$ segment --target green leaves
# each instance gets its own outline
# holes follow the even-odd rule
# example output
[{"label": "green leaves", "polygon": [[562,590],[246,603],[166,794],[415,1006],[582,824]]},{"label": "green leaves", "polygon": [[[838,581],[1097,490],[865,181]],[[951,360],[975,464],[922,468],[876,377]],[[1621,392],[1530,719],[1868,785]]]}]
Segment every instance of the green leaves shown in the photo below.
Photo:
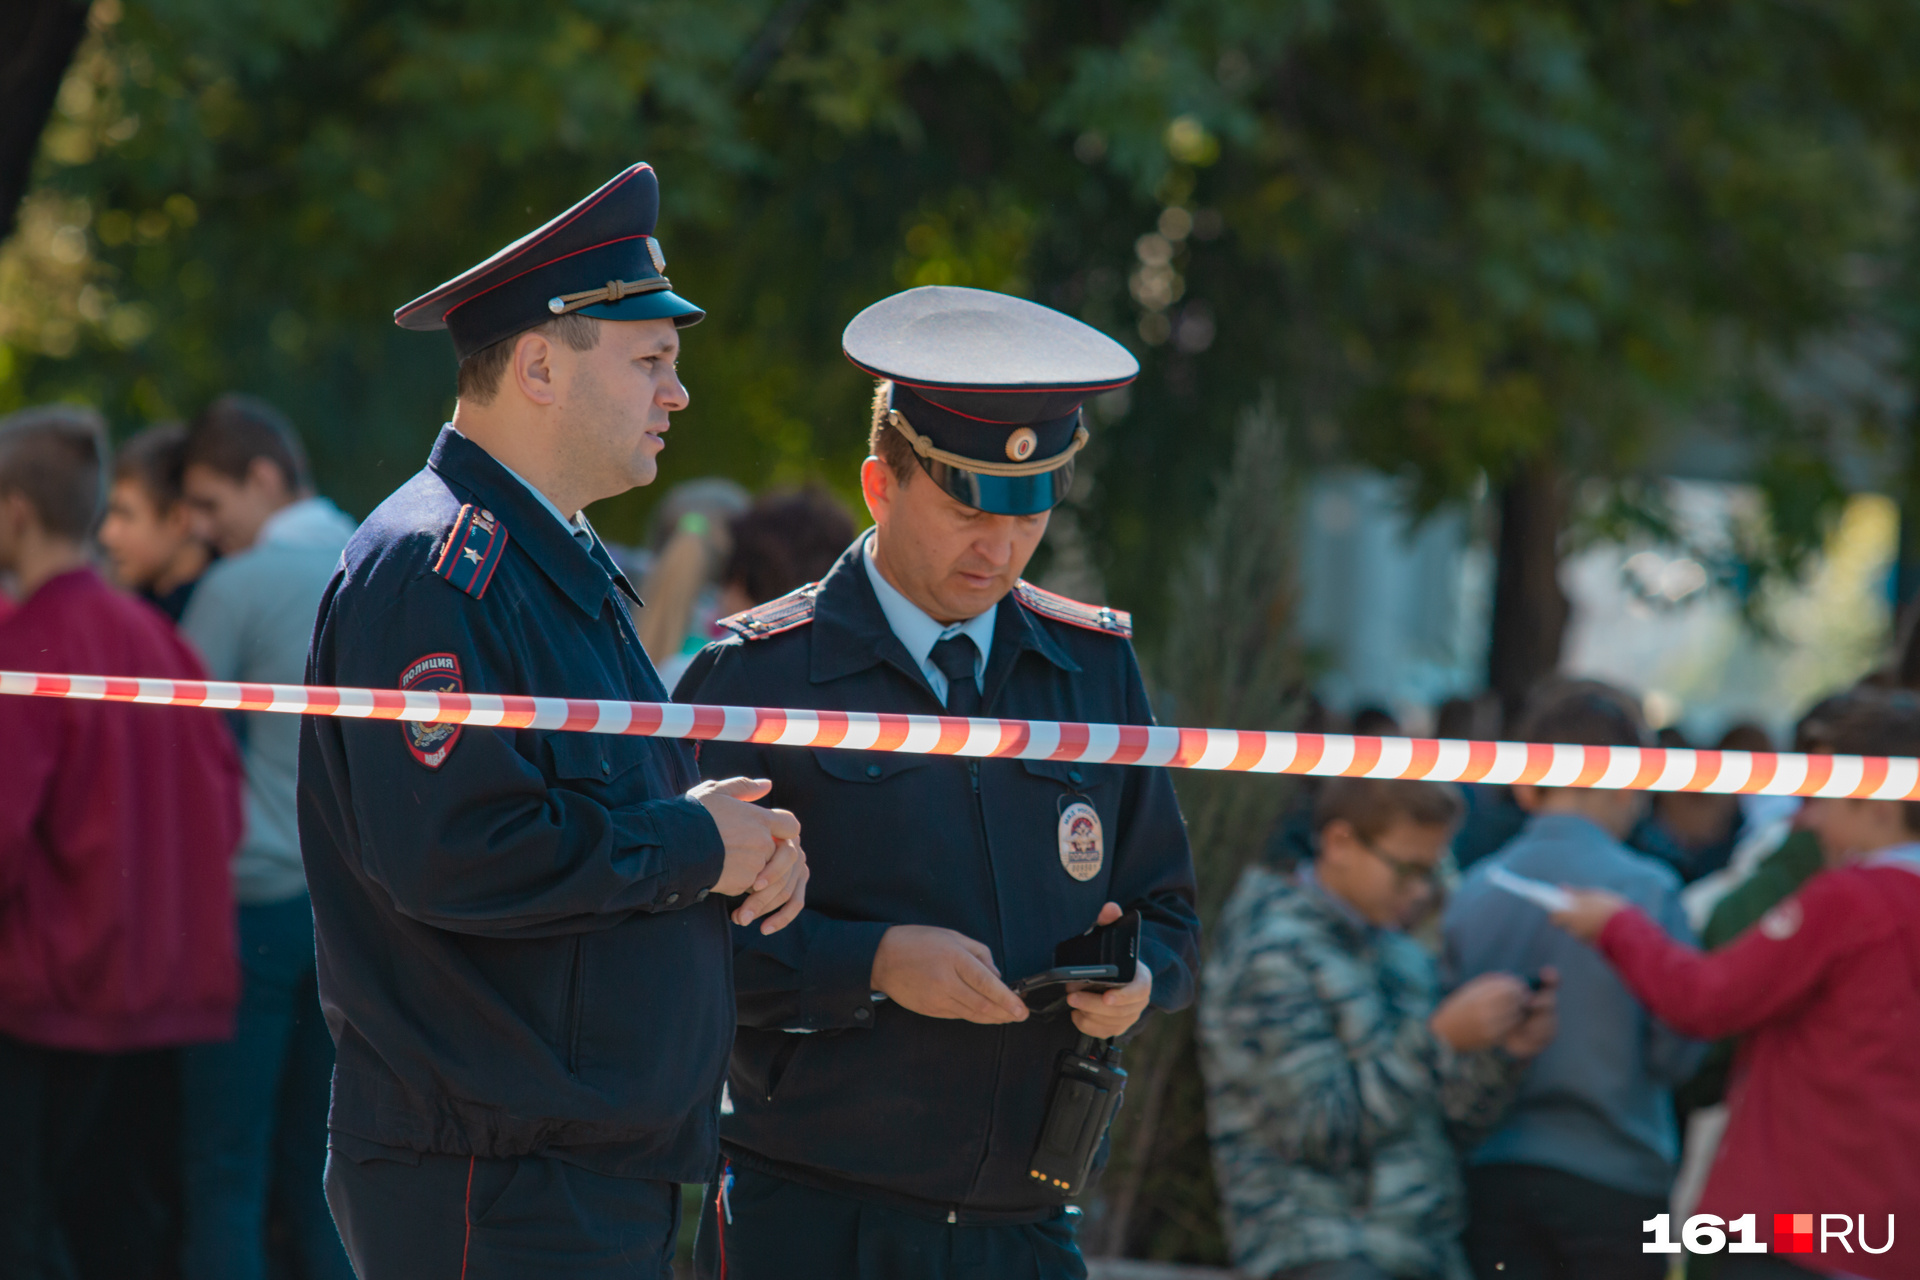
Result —
[{"label": "green leaves", "polygon": [[[239,385],[285,402],[313,438],[323,483],[362,511],[402,475],[451,402],[451,359],[442,343],[391,332],[392,308],[522,234],[636,158],[655,163],[664,187],[661,232],[676,283],[713,314],[687,341],[693,401],[666,461],[669,478],[713,468],[752,482],[819,471],[847,489],[864,441],[866,387],[835,350],[845,319],[892,288],[940,281],[1009,289],[1073,311],[1136,345],[1146,364],[1128,411],[1101,425],[1085,519],[1119,599],[1154,599],[1229,447],[1237,413],[1270,386],[1303,454],[1354,459],[1412,476],[1433,504],[1550,451],[1584,474],[1629,475],[1673,424],[1730,412],[1778,487],[1796,529],[1830,508],[1832,454],[1763,369],[1792,365],[1809,342],[1853,331],[1885,305],[1906,246],[1919,94],[1904,71],[1915,28],[1881,6],[1517,0],[1091,0],[1067,7],[994,0],[593,0],[555,8],[519,0],[95,0],[95,32],[64,87],[26,225],[0,258],[1,400],[85,394],[129,427]],[[636,535],[649,494],[597,514],[614,533]]]}]

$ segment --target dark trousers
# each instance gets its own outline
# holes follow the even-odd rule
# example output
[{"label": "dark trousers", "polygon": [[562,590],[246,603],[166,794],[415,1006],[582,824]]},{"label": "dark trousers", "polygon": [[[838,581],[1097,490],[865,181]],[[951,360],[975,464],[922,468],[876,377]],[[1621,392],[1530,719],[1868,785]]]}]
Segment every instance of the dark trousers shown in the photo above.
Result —
[{"label": "dark trousers", "polygon": [[695,1249],[695,1273],[699,1280],[1084,1280],[1088,1273],[1075,1240],[1074,1217],[1064,1212],[1035,1224],[952,1224],[888,1205],[805,1186],[732,1163],[731,1222],[722,1222],[714,1185],[705,1194]]},{"label": "dark trousers", "polygon": [[311,907],[305,895],[287,902],[239,907],[238,916],[242,987],[233,1040],[188,1048],[181,1055],[185,1216],[184,1271],[194,1280],[266,1280],[269,1208],[284,1228],[294,1273],[306,1280],[347,1280],[351,1273],[324,1199],[323,1182],[333,1046],[318,1004]]},{"label": "dark trousers", "polygon": [[572,1280],[670,1280],[680,1209],[677,1185],[597,1174],[550,1157],[490,1159],[393,1151],[382,1157],[359,1145],[352,1157],[337,1148],[328,1155],[326,1195],[359,1280],[527,1280],[532,1277],[565,1276]]},{"label": "dark trousers", "polygon": [[1644,1220],[1669,1210],[1665,1198],[1627,1193],[1557,1169],[1515,1164],[1472,1167],[1466,1173],[1470,1219],[1463,1243],[1478,1280],[1661,1280],[1667,1272],[1668,1256],[1642,1253]]},{"label": "dark trousers", "polygon": [[171,1050],[111,1055],[45,1048],[0,1035],[0,1277],[43,1280],[169,1280],[178,1274],[175,1266],[177,1122]]}]

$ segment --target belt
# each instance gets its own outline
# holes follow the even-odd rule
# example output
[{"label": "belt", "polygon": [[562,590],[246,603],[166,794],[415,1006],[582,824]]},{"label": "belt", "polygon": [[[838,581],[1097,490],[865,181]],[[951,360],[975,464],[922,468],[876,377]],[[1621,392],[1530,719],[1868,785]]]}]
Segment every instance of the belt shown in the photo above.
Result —
[{"label": "belt", "polygon": [[1068,1206],[1057,1205],[1017,1208],[989,1208],[957,1205],[927,1200],[766,1157],[723,1140],[722,1149],[726,1156],[745,1168],[809,1188],[885,1206],[928,1221],[960,1225],[1024,1225],[1054,1220],[1068,1213]]}]

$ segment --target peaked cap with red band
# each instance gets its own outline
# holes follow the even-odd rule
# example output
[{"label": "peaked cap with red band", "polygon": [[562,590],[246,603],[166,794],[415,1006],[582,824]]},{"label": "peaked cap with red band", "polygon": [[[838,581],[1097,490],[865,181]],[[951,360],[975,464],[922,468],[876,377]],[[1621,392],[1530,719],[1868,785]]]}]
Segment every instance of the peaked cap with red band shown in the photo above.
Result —
[{"label": "peaked cap with red band", "polygon": [[945,492],[966,505],[995,514],[1029,515],[1052,509],[1071,489],[1075,456],[1090,438],[1080,406],[1090,397],[1130,384],[1140,371],[1136,359],[1117,342],[1075,318],[1021,298],[971,288],[926,285],[882,300],[856,315],[843,334],[843,351],[855,366],[891,384],[888,423],[911,443],[918,463]]},{"label": "peaked cap with red band", "polygon": [[706,313],[673,293],[664,272],[665,258],[653,236],[659,209],[658,183],[651,166],[643,163],[632,166],[556,218],[395,312],[396,324],[411,330],[449,329],[459,359],[563,314],[575,313],[611,320],[672,319],[679,328],[698,322]]}]

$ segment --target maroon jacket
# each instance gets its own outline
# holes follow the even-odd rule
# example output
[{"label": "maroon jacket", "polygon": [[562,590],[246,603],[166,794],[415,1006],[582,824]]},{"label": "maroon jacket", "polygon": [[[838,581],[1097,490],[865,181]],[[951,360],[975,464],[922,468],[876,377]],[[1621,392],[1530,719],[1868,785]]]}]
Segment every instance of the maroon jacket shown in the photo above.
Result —
[{"label": "maroon jacket", "polygon": [[[0,1023],[0,1032],[40,1046],[112,1052],[222,1039],[231,1036],[238,981],[229,862],[241,833],[241,771],[228,731],[217,712],[4,695],[0,700]],[[0,620],[0,670],[204,679],[202,666],[159,611],[114,591],[84,568],[55,577]]]},{"label": "maroon jacket", "polygon": [[[1920,863],[1909,845],[1900,854],[1820,873],[1728,946],[1705,954],[1674,941],[1636,908],[1620,912],[1601,930],[1597,945],[1629,988],[1667,1027],[1703,1040],[1742,1036],[1729,1091],[1730,1119],[1698,1209],[1728,1219],[1756,1213],[1757,1238],[1787,1252],[1776,1216],[1808,1215],[1817,1233],[1826,1215],[1843,1216],[1880,1253],[1861,1251],[1858,1235],[1847,1242],[1814,1240],[1812,1255],[1789,1258],[1813,1272],[1854,1275],[1875,1280],[1911,1280],[1920,1273],[1912,1216],[1920,1204]],[[1896,1232],[1888,1220],[1895,1212],[1909,1215],[1909,1226]]]}]

